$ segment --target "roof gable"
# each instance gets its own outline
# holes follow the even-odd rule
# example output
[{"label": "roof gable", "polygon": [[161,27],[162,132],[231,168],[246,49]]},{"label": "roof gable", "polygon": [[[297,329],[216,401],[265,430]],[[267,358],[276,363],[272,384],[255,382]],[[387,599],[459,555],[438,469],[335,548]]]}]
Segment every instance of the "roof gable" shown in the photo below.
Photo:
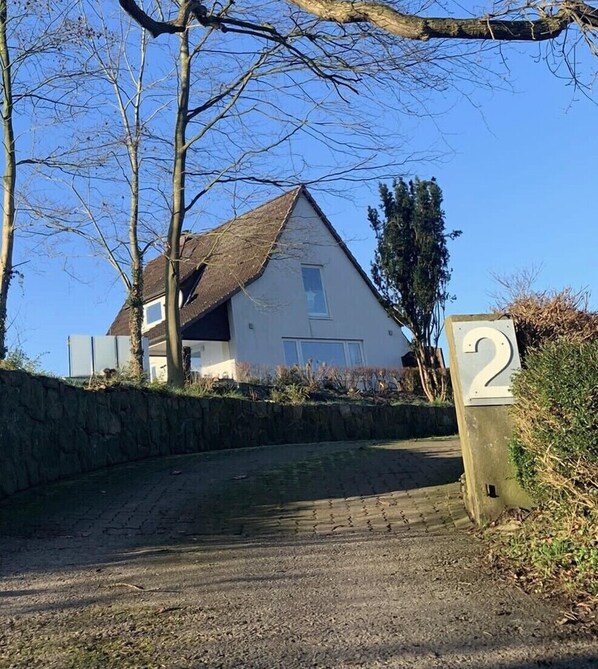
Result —
[{"label": "roof gable", "polygon": [[[299,187],[207,232],[197,235],[185,235],[181,241],[180,282],[183,288],[184,301],[181,311],[181,326],[187,326],[205,315],[261,276],[285,224],[303,188]],[[144,271],[144,303],[164,294],[165,257],[161,256],[149,262]],[[129,334],[129,309],[125,302],[107,334]],[[144,333],[151,341],[163,339],[165,335],[165,325],[163,321]]]},{"label": "roof gable", "polygon": [[[305,197],[329,232],[371,290],[378,301],[380,296],[367,275],[356,260],[306,188],[302,185],[214,229],[199,235],[185,235],[181,244],[180,279],[184,301],[181,310],[181,327],[188,327],[255,281],[262,275],[270,259],[282,232],[300,198]],[[148,263],[144,272],[144,302],[164,295],[164,284],[165,258],[162,256]],[[129,308],[125,303],[107,333],[117,335],[129,333]],[[152,342],[163,340],[165,336],[165,323],[161,322],[143,334]]]}]

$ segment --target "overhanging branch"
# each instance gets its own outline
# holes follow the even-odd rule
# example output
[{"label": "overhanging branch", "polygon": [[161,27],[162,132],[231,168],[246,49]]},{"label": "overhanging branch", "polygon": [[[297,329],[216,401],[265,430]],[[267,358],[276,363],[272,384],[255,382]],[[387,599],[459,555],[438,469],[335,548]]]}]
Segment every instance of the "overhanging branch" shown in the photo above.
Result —
[{"label": "overhanging branch", "polygon": [[382,3],[361,2],[347,2],[343,0],[288,0],[303,10],[321,19],[343,24],[358,23],[369,23],[389,33],[403,38],[422,41],[433,39],[456,39],[514,41],[541,41],[555,38],[568,26],[574,22],[586,28],[594,29],[598,27],[598,11],[592,7],[581,2],[563,2],[556,14],[543,16],[536,19],[523,19],[513,20],[484,17],[465,19],[446,17],[422,17],[417,15],[401,13],[390,6]]},{"label": "overhanging branch", "polygon": [[182,2],[178,13],[176,19],[169,21],[157,21],[149,15],[133,0],[119,0],[120,7],[135,20],[140,25],[144,28],[155,38],[164,33],[173,34],[183,32],[187,26],[191,4],[187,2]]},{"label": "overhanging branch", "polygon": [[[542,41],[556,38],[570,25],[575,23],[583,30],[596,30],[598,26],[598,10],[582,2],[562,2],[555,13],[541,15],[537,18],[509,20],[486,16],[465,19],[449,17],[425,17],[400,12],[389,5],[375,2],[350,2],[346,0],[287,0],[307,13],[322,20],[343,24],[370,24],[388,33],[407,39],[422,41],[434,39],[494,40],[499,41]],[[185,30],[191,18],[195,18],[201,25],[215,27],[223,30],[250,26],[264,36],[272,37],[277,32],[273,28],[209,14],[199,0],[183,0],[176,18],[170,21],[157,21],[142,10],[135,0],[119,0],[119,4],[130,16],[155,37],[164,33],[179,33]]]}]

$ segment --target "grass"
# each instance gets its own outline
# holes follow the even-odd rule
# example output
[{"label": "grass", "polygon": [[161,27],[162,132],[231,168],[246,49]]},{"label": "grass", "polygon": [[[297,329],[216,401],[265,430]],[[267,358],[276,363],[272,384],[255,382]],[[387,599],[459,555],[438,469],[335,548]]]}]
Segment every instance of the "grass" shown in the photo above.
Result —
[{"label": "grass", "polygon": [[526,590],[565,597],[572,605],[578,618],[597,622],[598,608],[598,518],[593,513],[570,512],[566,514],[557,505],[546,505],[526,516],[515,531],[503,533],[492,528],[486,535],[493,544],[493,557]]},{"label": "grass", "polygon": [[441,406],[453,406],[451,401],[438,401],[430,402],[423,397],[400,391],[389,393],[371,393],[357,394],[334,392],[319,389],[313,392],[308,388],[297,383],[278,386],[262,386],[260,393],[253,389],[245,390],[233,381],[222,381],[208,376],[179,388],[160,381],[138,382],[120,374],[108,379],[97,377],[85,383],[85,389],[91,391],[111,389],[125,389],[146,391],[161,394],[200,398],[223,398],[256,401],[271,401],[276,403],[297,405],[306,404],[345,404],[370,405],[374,404],[401,405],[407,404]]}]

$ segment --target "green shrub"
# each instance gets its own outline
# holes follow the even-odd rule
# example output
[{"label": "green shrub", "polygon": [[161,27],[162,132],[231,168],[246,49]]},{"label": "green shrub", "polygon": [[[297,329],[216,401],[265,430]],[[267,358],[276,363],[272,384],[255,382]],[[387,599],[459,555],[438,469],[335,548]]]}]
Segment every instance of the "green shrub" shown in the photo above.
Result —
[{"label": "green shrub", "polygon": [[21,348],[15,348],[8,352],[4,360],[0,360],[0,367],[9,370],[13,370],[24,371],[31,374],[44,374],[41,365],[41,354],[34,358],[30,358]]},{"label": "green shrub", "polygon": [[87,381],[85,386],[87,390],[99,390],[118,387],[143,388],[148,384],[148,378],[144,372],[140,379],[133,371],[131,365],[127,364],[115,369],[105,369],[103,372],[92,375]]},{"label": "green shrub", "polygon": [[538,506],[522,524],[520,530],[500,540],[503,554],[511,561],[516,572],[523,575],[533,587],[562,592],[581,602],[590,610],[598,604],[598,466],[598,341],[574,342],[562,338],[529,352],[525,368],[514,377],[513,391],[516,401],[511,410],[514,425],[511,454],[519,480],[538,502]]},{"label": "green shrub", "polygon": [[540,501],[565,499],[593,510],[597,509],[598,499],[597,475],[598,467],[598,341],[574,344],[561,338],[528,355],[526,368],[516,375],[513,384],[513,393],[516,401],[512,409],[514,429],[511,451],[521,484]]},{"label": "green shrub", "polygon": [[270,397],[272,401],[284,404],[290,404],[297,405],[305,403],[309,396],[309,388],[300,384],[289,383],[281,387],[275,387],[271,390]]}]

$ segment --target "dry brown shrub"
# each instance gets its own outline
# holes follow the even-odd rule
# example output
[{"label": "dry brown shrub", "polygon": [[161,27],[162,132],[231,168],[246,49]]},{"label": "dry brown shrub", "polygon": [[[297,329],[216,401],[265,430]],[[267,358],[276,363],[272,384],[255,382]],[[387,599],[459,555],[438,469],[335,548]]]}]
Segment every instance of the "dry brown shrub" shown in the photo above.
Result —
[{"label": "dry brown shrub", "polygon": [[598,312],[589,311],[589,294],[585,291],[575,291],[569,288],[559,291],[550,291],[538,292],[524,291],[517,295],[512,295],[510,301],[500,304],[496,311],[510,316],[514,320],[521,357],[524,358],[529,351],[537,349],[546,344],[563,338],[572,343],[582,343],[598,340]]},{"label": "dry brown shrub", "polygon": [[208,396],[214,394],[218,383],[218,379],[214,377],[195,374],[190,382],[186,384],[185,389],[187,394],[200,397]]}]

